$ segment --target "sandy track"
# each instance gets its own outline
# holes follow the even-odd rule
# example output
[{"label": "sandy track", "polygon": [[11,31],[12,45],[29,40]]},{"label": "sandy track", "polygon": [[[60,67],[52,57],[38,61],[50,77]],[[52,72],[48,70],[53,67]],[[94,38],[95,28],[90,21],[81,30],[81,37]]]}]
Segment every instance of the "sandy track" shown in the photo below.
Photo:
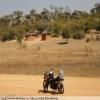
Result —
[{"label": "sandy track", "polygon": [[[40,95],[44,96],[53,95],[60,95],[56,93],[57,92],[51,90],[47,93],[43,93],[42,85],[43,77],[41,76],[21,75],[0,75],[0,96],[5,96],[3,95],[9,96],[7,95],[12,96],[35,96]],[[91,78],[69,77],[65,77],[64,85],[65,87],[65,94],[64,92],[63,96],[81,96],[79,95],[83,96],[85,95],[88,96],[100,96],[100,78]],[[61,94],[60,96],[62,96]]]}]

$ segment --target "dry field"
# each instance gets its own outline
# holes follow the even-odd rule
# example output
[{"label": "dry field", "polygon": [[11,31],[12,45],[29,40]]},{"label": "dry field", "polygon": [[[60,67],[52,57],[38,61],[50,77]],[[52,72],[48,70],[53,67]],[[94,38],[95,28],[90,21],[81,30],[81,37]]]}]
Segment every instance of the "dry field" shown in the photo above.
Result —
[{"label": "dry field", "polygon": [[23,41],[23,46],[21,49],[16,41],[12,41],[4,42],[5,43],[0,42],[0,73],[3,74],[24,74],[33,75],[31,74],[40,75],[44,73],[44,71],[45,71],[51,67],[51,66],[54,67],[54,70],[56,74],[60,68],[63,68],[66,76],[76,76],[95,77],[100,77],[100,41],[95,41],[87,43],[86,44],[85,40],[75,40],[71,39],[69,40],[69,44],[64,44],[62,43],[66,40],[62,40],[62,38],[51,38],[46,41],[40,41],[40,38],[37,39],[33,41]]}]

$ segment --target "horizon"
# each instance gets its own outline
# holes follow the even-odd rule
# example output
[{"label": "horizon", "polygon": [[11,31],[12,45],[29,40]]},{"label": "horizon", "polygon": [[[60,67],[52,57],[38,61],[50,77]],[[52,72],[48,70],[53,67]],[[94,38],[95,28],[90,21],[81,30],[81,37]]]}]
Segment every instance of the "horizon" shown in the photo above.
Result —
[{"label": "horizon", "polygon": [[95,3],[100,3],[100,0],[83,0],[85,1],[81,0],[73,0],[75,1],[71,0],[41,0],[40,2],[37,0],[20,0],[22,1],[18,0],[0,0],[0,16],[4,16],[5,15],[10,14],[14,11],[15,11],[19,10],[24,12],[24,14],[28,14],[29,13],[31,9],[35,9],[37,12],[41,12],[43,8],[45,8],[50,9],[50,5],[56,6],[59,7],[69,7],[67,8],[71,9],[71,11],[78,10],[83,11],[90,12],[90,9],[94,7]]}]

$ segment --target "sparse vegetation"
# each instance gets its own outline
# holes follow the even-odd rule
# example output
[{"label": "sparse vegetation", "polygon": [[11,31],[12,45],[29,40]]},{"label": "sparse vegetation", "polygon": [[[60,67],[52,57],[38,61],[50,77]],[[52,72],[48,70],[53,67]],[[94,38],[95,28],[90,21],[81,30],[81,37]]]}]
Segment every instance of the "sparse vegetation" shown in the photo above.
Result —
[{"label": "sparse vegetation", "polygon": [[96,41],[100,41],[100,36],[98,34],[96,37]]},{"label": "sparse vegetation", "polygon": [[[55,67],[56,73],[58,68],[62,67],[65,71],[65,75],[72,76],[79,76],[100,77],[100,46],[99,42],[94,42],[100,40],[99,34],[95,32],[92,33],[87,31],[94,29],[99,33],[100,31],[100,4],[96,4],[94,8],[93,9],[92,8],[90,13],[82,11],[76,10],[72,12],[70,12],[66,9],[61,7],[55,7],[51,6],[52,10],[44,9],[39,13],[36,12],[36,10],[32,9],[29,14],[23,16],[23,12],[21,11],[15,11],[11,14],[4,16],[3,15],[0,19],[0,69],[0,73],[17,74],[43,74],[44,71],[48,69],[51,65]],[[35,43],[34,41],[29,45],[28,46],[28,41],[23,41],[25,34],[29,32],[34,33],[35,29],[36,30],[41,34],[44,30],[48,30],[52,37],[50,40],[45,42],[41,41]],[[61,39],[63,39],[59,36],[62,36],[65,41],[66,39],[66,42],[62,43]],[[16,39],[18,43],[8,40],[13,40]],[[17,43],[20,45],[21,46],[19,47],[24,49],[19,49]],[[88,36],[89,34],[89,38],[85,38],[87,34]],[[60,37],[58,38],[52,38],[54,37]],[[61,41],[61,43],[58,42]],[[70,44],[69,42],[70,39]]]},{"label": "sparse vegetation", "polygon": [[1,38],[2,42],[8,41],[16,39],[16,35],[10,32],[11,33],[6,33],[2,34]]},{"label": "sparse vegetation", "polygon": [[86,39],[87,44],[89,41],[90,43],[90,38],[89,37],[87,38]]},{"label": "sparse vegetation", "polygon": [[84,39],[79,41],[80,40],[71,39],[69,38],[70,43],[67,45],[58,45],[59,41],[61,41],[62,38],[53,38],[48,41],[44,42],[41,42],[41,41],[34,43],[36,42],[32,41],[34,42],[30,41],[31,42],[23,41],[22,47],[24,43],[26,46],[27,44],[27,49],[19,49],[17,44],[16,41],[9,42],[3,42],[5,43],[0,42],[0,73],[17,74],[42,74],[52,66],[54,67],[55,73],[57,73],[59,68],[62,68],[64,71],[65,75],[70,76],[79,76],[96,77],[100,77],[100,56],[100,47],[98,42],[89,42],[88,45],[85,41],[84,43]]},{"label": "sparse vegetation", "polygon": [[22,48],[26,49],[27,48],[27,44],[25,43],[23,43],[22,46]]},{"label": "sparse vegetation", "polygon": [[22,33],[19,33],[17,36],[17,41],[19,44],[21,49],[22,46],[22,43],[23,37]]},{"label": "sparse vegetation", "polygon": [[[22,32],[23,36],[28,32],[35,32],[33,31],[38,30],[40,33],[44,31],[44,30],[48,30],[54,37],[58,37],[60,36],[62,31],[63,31],[63,27],[66,26],[67,30],[63,32],[63,36],[65,37],[67,36],[69,32],[67,32],[69,27],[70,31],[70,36],[73,37],[73,34],[76,39],[83,38],[85,34],[81,34],[81,32],[85,33],[90,29],[96,29],[98,32],[100,29],[100,4],[98,3],[96,3],[94,7],[95,8],[92,8],[90,13],[86,12],[87,11],[82,11],[76,10],[72,12],[70,11],[68,7],[64,8],[62,7],[58,7],[50,6],[51,10],[49,10],[45,8],[39,13],[37,13],[35,9],[32,9],[29,14],[27,14],[23,16],[23,12],[21,11],[15,11],[12,13],[8,15],[6,15],[0,18],[0,36],[3,37],[4,41],[12,39],[12,37],[8,37],[8,33],[11,34],[9,31],[10,28],[12,30],[12,34],[16,34],[18,37],[19,32],[18,32],[20,28],[21,33]],[[7,38],[6,36],[7,33]]]},{"label": "sparse vegetation", "polygon": [[76,39],[81,39],[85,38],[85,33],[83,32],[78,32],[74,34],[73,38]]}]

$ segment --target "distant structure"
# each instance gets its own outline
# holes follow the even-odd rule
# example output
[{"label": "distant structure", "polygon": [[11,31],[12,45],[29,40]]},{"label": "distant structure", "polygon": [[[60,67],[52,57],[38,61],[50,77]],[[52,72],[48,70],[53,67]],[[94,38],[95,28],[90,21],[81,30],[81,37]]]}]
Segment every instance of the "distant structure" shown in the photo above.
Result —
[{"label": "distant structure", "polygon": [[41,40],[44,41],[48,38],[47,37],[48,31],[46,30],[44,30],[41,35],[42,35],[42,36]]},{"label": "distant structure", "polygon": [[25,40],[33,40],[39,37],[41,38],[41,41],[46,41],[46,40],[51,38],[51,34],[47,32],[49,31],[45,30],[41,33],[37,30],[33,31],[35,32],[27,32],[25,36]]},{"label": "distant structure", "polygon": [[36,29],[33,33],[31,32],[27,32],[25,36],[25,40],[33,40],[37,38],[38,38],[39,33]]}]

